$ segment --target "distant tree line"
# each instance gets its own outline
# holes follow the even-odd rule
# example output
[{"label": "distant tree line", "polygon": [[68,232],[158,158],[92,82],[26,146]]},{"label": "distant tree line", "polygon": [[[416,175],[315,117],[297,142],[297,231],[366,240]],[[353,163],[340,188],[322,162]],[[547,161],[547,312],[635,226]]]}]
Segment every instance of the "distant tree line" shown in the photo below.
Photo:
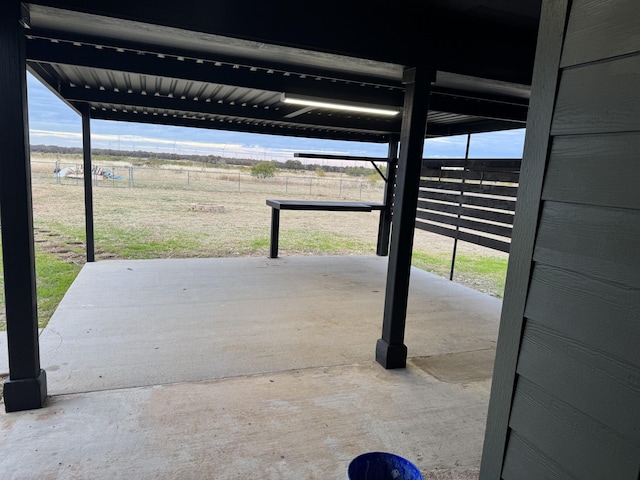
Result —
[{"label": "distant tree line", "polygon": [[[158,159],[173,162],[185,162],[200,163],[212,165],[224,165],[228,164],[241,166],[252,167],[265,161],[246,158],[230,158],[217,155],[188,155],[164,152],[132,151],[127,151],[108,149],[98,149],[94,148],[91,154],[95,156],[122,157],[141,159]],[[352,176],[367,176],[371,174],[371,168],[357,166],[353,167],[336,166],[332,165],[304,164],[298,160],[287,160],[283,162],[272,160],[274,168],[287,170],[314,171],[321,168],[324,172],[341,173]],[[31,145],[31,152],[64,155],[83,155],[82,147],[66,147],[51,145]]]}]

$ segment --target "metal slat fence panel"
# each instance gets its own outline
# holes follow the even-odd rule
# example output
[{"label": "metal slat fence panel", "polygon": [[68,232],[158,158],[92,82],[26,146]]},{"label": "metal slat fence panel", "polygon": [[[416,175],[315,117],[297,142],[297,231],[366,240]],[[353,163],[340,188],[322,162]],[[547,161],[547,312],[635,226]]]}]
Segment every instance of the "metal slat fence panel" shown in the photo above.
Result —
[{"label": "metal slat fence panel", "polygon": [[499,162],[468,161],[466,169],[458,160],[441,159],[437,165],[425,164],[421,176],[416,227],[420,229],[505,252],[509,251],[518,187],[519,173],[515,167],[517,160],[504,161],[504,169],[500,169]]}]

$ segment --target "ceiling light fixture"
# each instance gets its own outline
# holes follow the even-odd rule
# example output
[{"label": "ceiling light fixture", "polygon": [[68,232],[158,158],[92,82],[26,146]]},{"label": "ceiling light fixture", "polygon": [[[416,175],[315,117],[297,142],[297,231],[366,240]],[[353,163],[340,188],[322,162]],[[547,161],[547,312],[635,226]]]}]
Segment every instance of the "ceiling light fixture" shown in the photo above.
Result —
[{"label": "ceiling light fixture", "polygon": [[311,97],[301,97],[288,95],[283,93],[281,97],[283,102],[285,103],[304,106],[349,111],[353,112],[368,113],[378,115],[393,116],[398,115],[401,111],[390,109],[382,108],[361,104],[342,102],[333,102]]}]

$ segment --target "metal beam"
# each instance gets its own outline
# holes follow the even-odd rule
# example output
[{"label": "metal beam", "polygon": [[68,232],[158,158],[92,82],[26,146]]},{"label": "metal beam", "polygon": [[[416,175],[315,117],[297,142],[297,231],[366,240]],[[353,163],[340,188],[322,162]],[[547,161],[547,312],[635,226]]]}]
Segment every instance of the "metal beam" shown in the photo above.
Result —
[{"label": "metal beam", "polygon": [[[224,8],[212,8],[211,3],[205,0],[190,1],[189,8],[176,9],[173,2],[156,0],[93,2],[85,0],[34,0],[33,3],[111,17],[160,25],[265,43],[339,54],[402,65],[416,65],[426,53],[420,46],[428,45],[437,55],[432,64],[441,70],[525,84],[530,83],[537,31],[536,2],[516,2],[525,4],[515,11],[508,23],[493,23],[474,13],[475,8],[465,12],[451,11],[428,4],[417,3],[394,9],[363,8],[362,2],[342,2],[339,16],[323,2],[275,2],[253,1],[225,2]],[[384,32],[385,42],[380,41],[380,32]],[[521,10],[525,16],[516,14]]]},{"label": "metal beam", "polygon": [[435,72],[427,65],[405,70],[406,94],[402,124],[395,201],[392,220],[392,233],[387,276],[382,334],[376,345],[376,360],[387,369],[406,367],[407,349],[404,343],[404,338],[412,252],[419,186],[430,93],[430,85]]},{"label": "metal beam", "polygon": [[[381,143],[387,143],[389,134],[395,134],[396,130],[371,130],[371,124],[359,125],[366,127],[355,129],[352,123],[351,127],[333,123],[329,125],[320,122],[301,122],[273,121],[252,117],[210,118],[204,120],[200,117],[207,115],[191,111],[175,111],[176,117],[172,113],[165,116],[161,113],[156,114],[140,112],[134,114],[132,109],[128,112],[96,109],[92,109],[91,117],[95,119],[157,124],[198,128],[278,135],[296,137]],[[426,138],[434,138],[467,134],[490,132],[524,128],[523,123],[492,120],[479,120],[471,124],[441,124],[431,123]],[[71,102],[75,111],[79,110],[82,102]]]},{"label": "metal beam", "polygon": [[491,132],[526,128],[526,123],[492,120],[479,120],[472,123],[444,124],[429,123],[429,128],[427,132],[427,138],[434,138],[446,136],[452,136],[468,134]]},{"label": "metal beam", "polygon": [[250,67],[275,73],[288,74],[293,77],[302,76],[313,78],[321,77],[326,79],[337,80],[360,85],[370,85],[379,88],[396,90],[400,102],[402,98],[403,88],[401,81],[384,77],[354,72],[341,69],[337,71],[332,68],[324,66],[312,66],[288,63],[284,61],[276,61],[258,57],[254,55],[250,57],[239,54],[229,54],[217,52],[210,52],[206,50],[208,46],[205,41],[198,42],[202,48],[193,49],[170,47],[153,43],[136,42],[119,38],[108,38],[58,31],[53,31],[41,29],[30,29],[28,33],[28,40],[38,39],[57,42],[63,42],[116,50],[128,50],[152,55],[177,58],[215,62],[231,66],[244,67]]},{"label": "metal beam", "polygon": [[[337,116],[314,115],[297,117],[295,122],[283,120],[281,115],[270,113],[266,110],[249,107],[220,105],[216,103],[160,97],[66,87],[58,89],[70,98],[69,103],[75,111],[80,109],[82,103],[94,103],[105,106],[105,111],[98,107],[92,110],[92,118],[117,121],[126,121],[172,125],[301,137],[311,137],[329,139],[379,142],[386,142],[389,134],[399,133],[399,123],[392,121],[380,121],[375,123],[359,119],[341,119]],[[479,119],[473,123],[447,124],[431,123],[426,137],[454,136],[463,134],[524,128],[525,124],[518,121],[507,121],[488,119]],[[198,115],[228,117],[203,120],[190,118]],[[113,112],[112,108],[118,106],[131,111],[127,113],[120,110]],[[145,109],[167,110],[169,112],[150,112],[144,113]],[[142,112],[133,113],[137,106]],[[262,122],[276,122],[271,124]]]},{"label": "metal beam", "polygon": [[328,160],[343,160],[354,161],[377,162],[388,162],[390,161],[389,157],[366,157],[360,156],[340,155],[320,154],[316,154],[300,152],[293,153],[295,158],[319,159]]},{"label": "metal beam", "polygon": [[[287,106],[283,105],[280,109],[256,109],[250,106],[233,105],[156,95],[110,91],[97,88],[90,89],[65,85],[58,85],[56,93],[70,102],[81,102],[125,105],[152,108],[181,110],[212,114],[272,120],[282,120]],[[526,124],[528,103],[509,102],[506,98],[501,100],[459,92],[438,93],[435,88],[431,93],[430,108],[431,112],[442,112],[481,117],[481,119],[490,119]],[[332,114],[331,122],[343,122],[345,128],[357,128],[360,123],[362,128],[376,119],[381,126],[381,129],[396,133],[400,133],[400,120],[385,118],[370,118],[365,122],[351,119],[347,120]],[[296,116],[296,123],[329,121],[322,116],[314,116],[310,121],[303,116]]]},{"label": "metal beam", "polygon": [[319,127],[292,125],[283,122],[279,124],[266,124],[258,120],[232,120],[218,121],[204,120],[197,118],[188,118],[146,114],[140,114],[94,110],[91,110],[91,118],[105,120],[134,122],[208,129],[234,131],[296,137],[368,142],[379,143],[386,143],[388,138],[386,132],[379,132],[373,133],[364,131],[358,132],[336,129],[329,127]]},{"label": "metal beam", "polygon": [[[282,109],[262,109],[249,106],[223,104],[215,102],[197,101],[191,99],[171,98],[163,96],[148,95],[64,86],[59,86],[58,91],[59,95],[71,103],[85,103],[122,106],[131,108],[169,110],[187,113],[233,117],[242,120],[286,121]],[[524,128],[527,114],[528,106],[485,101],[480,99],[457,99],[449,95],[431,94],[430,106],[437,105],[439,110],[464,115],[481,115],[475,124],[452,125],[448,124],[438,125],[431,122],[429,134],[433,136],[457,135],[466,132],[476,133],[496,129],[500,130]],[[311,127],[361,130],[377,134],[400,134],[400,121],[382,118],[347,118],[336,115],[321,115],[298,115],[292,123]]]},{"label": "metal beam", "polygon": [[81,66],[88,68],[115,71],[209,83],[213,83],[276,92],[282,92],[300,95],[312,95],[340,101],[346,101],[392,107],[400,107],[402,103],[402,91],[377,88],[373,85],[349,83],[305,75],[287,75],[283,72],[270,73],[266,70],[252,69],[251,66],[219,64],[214,61],[199,62],[194,58],[160,57],[155,53],[150,54],[121,49],[106,48],[62,42],[55,42],[34,38],[27,43],[27,60],[42,63]]},{"label": "metal beam", "polygon": [[29,146],[25,46],[24,30],[20,24],[21,16],[21,2],[14,0],[2,2],[0,9],[0,110],[0,216],[3,254],[5,299],[9,361],[9,378],[5,381],[3,389],[5,408],[6,412],[39,408],[44,404],[46,397],[46,373],[40,368],[33,227]]},{"label": "metal beam", "polygon": [[[430,27],[423,24],[428,18],[423,9],[414,8],[414,15],[402,15],[407,9],[386,9],[382,15],[378,8],[363,8],[360,2],[342,4],[338,15],[323,2],[275,2],[253,1],[225,2],[223,7],[217,6],[208,0],[192,0],[183,8],[176,8],[174,1],[160,0],[138,0],[134,2],[123,0],[111,0],[107,2],[96,2],[84,0],[38,0],[33,3],[92,14],[182,29],[187,31],[202,32],[234,38],[334,53],[375,60],[388,61],[398,59],[397,64],[408,64],[412,51],[407,45],[415,44],[414,32],[430,32]],[[380,43],[380,32],[385,32],[385,41]],[[366,29],[356,29],[357,25],[367,25]],[[395,26],[394,30],[390,32],[389,25]]]},{"label": "metal beam", "polygon": [[468,97],[463,93],[459,96],[455,94],[442,94],[434,91],[431,95],[430,104],[430,111],[435,111],[480,117],[488,119],[501,120],[505,120],[522,123],[523,129],[526,123],[528,110],[528,105],[508,102],[495,101],[478,97]]},{"label": "metal beam", "polygon": [[49,68],[43,68],[43,66],[38,64],[31,64],[27,63],[27,70],[35,77],[49,90],[71,109],[79,115],[81,114],[74,105],[71,104],[68,100],[61,96],[57,90],[59,84],[49,65],[44,65]]},{"label": "metal beam", "polygon": [[[58,90],[59,95],[71,102],[119,106],[131,108],[162,110],[181,112],[187,114],[199,114],[228,117],[248,121],[259,120],[284,122],[286,108],[271,109],[255,108],[250,105],[233,105],[201,100],[185,99],[173,97],[110,91],[77,87],[61,86]],[[338,115],[302,115],[297,117],[290,123],[322,128],[337,128],[369,131],[382,134],[399,131],[400,122],[383,119],[367,119],[342,117]]]}]

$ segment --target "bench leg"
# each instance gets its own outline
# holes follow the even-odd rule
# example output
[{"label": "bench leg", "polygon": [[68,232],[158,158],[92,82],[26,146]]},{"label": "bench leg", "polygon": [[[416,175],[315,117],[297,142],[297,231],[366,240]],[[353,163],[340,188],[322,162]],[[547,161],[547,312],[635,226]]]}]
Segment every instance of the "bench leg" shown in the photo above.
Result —
[{"label": "bench leg", "polygon": [[391,212],[389,207],[385,207],[381,210],[380,214],[377,244],[376,255],[381,256],[388,256],[389,248],[389,244],[391,229]]},{"label": "bench leg", "polygon": [[270,258],[278,258],[279,227],[280,209],[272,208],[271,228],[270,251]]}]

